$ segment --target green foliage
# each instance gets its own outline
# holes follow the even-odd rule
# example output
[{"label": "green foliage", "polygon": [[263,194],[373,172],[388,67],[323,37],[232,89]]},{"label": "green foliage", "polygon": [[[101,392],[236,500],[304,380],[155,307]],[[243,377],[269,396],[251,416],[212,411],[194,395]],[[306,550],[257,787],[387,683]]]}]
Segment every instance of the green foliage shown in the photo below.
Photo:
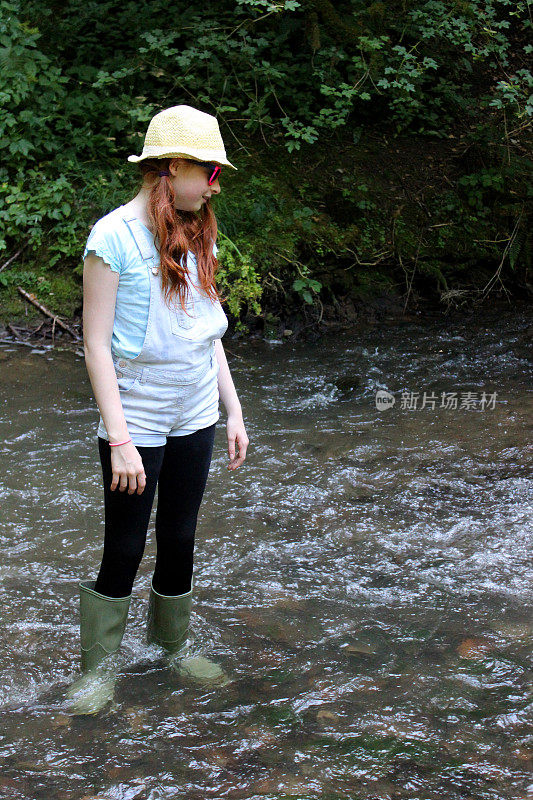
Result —
[{"label": "green foliage", "polygon": [[470,206],[478,210],[482,214],[491,212],[486,203],[487,190],[493,190],[500,193],[503,189],[504,183],[504,177],[496,168],[491,169],[483,169],[476,173],[464,175],[458,180],[458,185],[463,189],[467,201]]},{"label": "green foliage", "polygon": [[318,281],[305,276],[305,277],[297,279],[292,284],[294,290],[300,293],[304,301],[309,304],[313,303],[312,291],[318,293],[322,287],[322,284]]},{"label": "green foliage", "polygon": [[41,170],[33,168],[29,175],[25,170],[42,157],[48,158],[61,150],[64,144],[61,136],[53,135],[57,117],[57,109],[64,103],[66,95],[65,84],[68,80],[50,58],[36,48],[40,36],[37,29],[19,20],[19,6],[6,2],[0,2],[0,68],[2,79],[0,90],[0,153],[2,160],[0,171],[0,251],[8,248],[8,241],[20,237],[22,230],[31,243],[40,244],[47,220],[65,218],[71,212],[65,197],[68,188],[64,177],[58,177],[52,186]]},{"label": "green foliage", "polygon": [[[220,275],[232,314],[259,313],[259,300],[306,308],[328,293],[355,292],[401,279],[410,259],[441,288],[450,281],[445,261],[458,246],[465,264],[484,257],[499,263],[506,241],[510,266],[526,263],[529,250],[525,222],[514,235],[514,225],[530,195],[526,152],[533,113],[529,6],[526,0],[442,0],[376,2],[315,0],[225,0],[198,5],[150,0],[146,3],[74,0],[47,5],[38,0],[0,0],[0,251],[5,261],[25,244],[24,256],[1,273],[0,287],[11,288],[18,269],[29,286],[42,267],[52,274],[68,274],[73,308],[81,291],[81,251],[92,222],[134,195],[137,173],[125,157],[141,150],[147,122],[162,107],[187,102],[217,116],[229,155],[239,168],[216,205],[221,230]],[[395,241],[391,241],[392,185],[381,173],[391,167],[374,160],[374,175],[362,157],[354,169],[351,160],[377,130],[386,151],[403,137],[423,137],[444,144],[460,141],[464,158],[447,186],[421,199],[410,189],[409,204],[430,208],[434,225],[404,208],[405,227],[394,224]],[[336,148],[346,148],[348,163]]]},{"label": "green foliage", "polygon": [[236,331],[243,331],[245,327],[239,318],[244,310],[257,314],[261,314],[261,307],[258,301],[261,295],[261,288],[257,273],[252,262],[252,256],[247,253],[242,253],[232,241],[219,230],[219,249],[216,257],[221,263],[217,276],[217,287],[222,295],[227,297],[228,308],[233,317],[237,318]]}]

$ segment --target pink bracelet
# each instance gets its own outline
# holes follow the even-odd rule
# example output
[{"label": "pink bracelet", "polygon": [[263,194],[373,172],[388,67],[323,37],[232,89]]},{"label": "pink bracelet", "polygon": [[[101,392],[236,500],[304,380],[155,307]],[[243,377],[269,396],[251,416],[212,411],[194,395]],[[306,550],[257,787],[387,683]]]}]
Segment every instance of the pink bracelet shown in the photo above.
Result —
[{"label": "pink bracelet", "polygon": [[115,443],[113,444],[109,443],[111,447],[118,446],[125,444],[131,441],[132,441],[130,437],[129,439],[123,442],[119,443]]}]

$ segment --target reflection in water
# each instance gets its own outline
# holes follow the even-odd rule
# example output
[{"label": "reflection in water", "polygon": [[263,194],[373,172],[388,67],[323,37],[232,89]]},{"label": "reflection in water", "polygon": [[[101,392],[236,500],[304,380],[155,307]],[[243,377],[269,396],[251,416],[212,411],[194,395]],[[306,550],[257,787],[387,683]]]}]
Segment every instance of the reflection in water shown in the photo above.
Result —
[{"label": "reflection in water", "polygon": [[[483,325],[385,322],[379,330],[358,328],[311,344],[225,341],[243,408],[251,445],[242,469],[228,474],[224,419],[220,420],[206,496],[200,512],[195,559],[194,651],[221,662],[233,681],[223,688],[201,689],[167,673],[160,649],[144,645],[145,615],[156,546],[152,532],[136,582],[128,625],[119,657],[121,671],[114,706],[94,718],[69,717],[64,708],[64,690],[79,668],[77,580],[96,576],[103,538],[103,502],[95,432],[98,418],[83,360],[68,352],[33,353],[10,345],[0,349],[2,449],[0,496],[2,510],[0,579],[2,670],[0,693],[0,798],[147,798],[381,798],[445,799],[525,797],[532,754],[529,656],[531,647],[531,477],[526,424],[531,415],[525,318],[487,317]],[[440,408],[441,392],[471,393],[480,399],[482,392],[497,393],[495,408]],[[381,388],[395,396],[394,407],[377,411],[374,397]],[[401,393],[420,393],[418,408],[402,408]],[[424,391],[439,398],[434,407],[419,408]]]}]

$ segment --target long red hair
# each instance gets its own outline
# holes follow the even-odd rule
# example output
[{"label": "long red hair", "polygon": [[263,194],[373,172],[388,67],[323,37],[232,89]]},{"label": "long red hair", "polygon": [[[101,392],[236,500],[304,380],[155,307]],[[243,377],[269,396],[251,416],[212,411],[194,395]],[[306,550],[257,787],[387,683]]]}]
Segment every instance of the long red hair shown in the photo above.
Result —
[{"label": "long red hair", "polygon": [[177,297],[183,309],[188,290],[187,281],[187,254],[189,250],[195,254],[200,285],[212,300],[217,300],[219,296],[216,288],[215,275],[219,264],[213,253],[213,245],[216,241],[218,228],[216,218],[208,199],[199,211],[184,211],[174,208],[175,194],[171,180],[166,176],[159,176],[159,171],[168,170],[169,163],[176,158],[165,159],[146,159],[139,163],[143,181],[152,184],[148,200],[147,210],[155,235],[155,242],[160,255],[160,265],[163,291],[168,304]]}]

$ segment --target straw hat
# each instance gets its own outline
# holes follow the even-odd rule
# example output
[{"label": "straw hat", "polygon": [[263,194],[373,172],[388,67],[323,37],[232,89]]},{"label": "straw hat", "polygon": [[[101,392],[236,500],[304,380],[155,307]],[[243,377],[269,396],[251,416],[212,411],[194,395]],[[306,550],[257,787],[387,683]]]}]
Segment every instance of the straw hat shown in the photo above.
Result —
[{"label": "straw hat", "polygon": [[213,116],[187,105],[178,105],[166,109],[156,114],[149,123],[145,138],[143,150],[141,156],[131,155],[127,157],[129,162],[138,162],[147,158],[182,157],[228,166],[236,170],[238,169],[228,161],[217,119]]}]

